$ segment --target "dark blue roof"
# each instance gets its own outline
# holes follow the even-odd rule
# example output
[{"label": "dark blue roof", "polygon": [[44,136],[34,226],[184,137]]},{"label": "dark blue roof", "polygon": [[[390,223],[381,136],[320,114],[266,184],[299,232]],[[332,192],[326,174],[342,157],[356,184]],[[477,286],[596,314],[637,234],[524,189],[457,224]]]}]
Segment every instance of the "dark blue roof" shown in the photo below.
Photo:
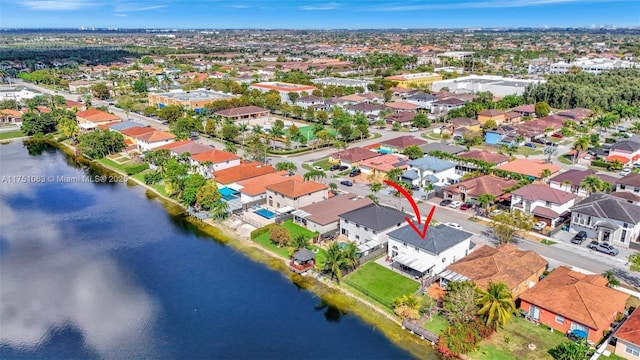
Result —
[{"label": "dark blue roof", "polygon": [[[388,234],[389,238],[400,242],[404,242],[422,249],[432,254],[437,255],[446,250],[470,238],[472,234],[462,230],[459,230],[443,224],[435,226],[430,226],[427,232],[426,238],[422,239],[413,229],[410,224],[393,231]],[[424,224],[417,226],[420,230]]]}]

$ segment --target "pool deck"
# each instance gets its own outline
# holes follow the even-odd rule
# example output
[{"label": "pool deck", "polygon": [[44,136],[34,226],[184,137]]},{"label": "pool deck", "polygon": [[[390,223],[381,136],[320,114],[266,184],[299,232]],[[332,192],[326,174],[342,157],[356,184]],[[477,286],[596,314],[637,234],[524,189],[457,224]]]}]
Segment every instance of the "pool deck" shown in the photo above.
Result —
[{"label": "pool deck", "polygon": [[261,224],[261,226],[265,226],[271,224],[275,222],[275,217],[271,219],[267,219],[260,215],[255,213],[252,211],[246,211],[248,212],[244,212],[243,216],[259,224]]}]

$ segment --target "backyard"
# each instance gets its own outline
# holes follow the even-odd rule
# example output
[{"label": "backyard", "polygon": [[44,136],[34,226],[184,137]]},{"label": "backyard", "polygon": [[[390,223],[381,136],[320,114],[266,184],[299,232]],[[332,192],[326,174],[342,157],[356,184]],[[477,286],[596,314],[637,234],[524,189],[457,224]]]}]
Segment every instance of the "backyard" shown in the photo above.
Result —
[{"label": "backyard", "polygon": [[8,131],[0,132],[0,140],[5,140],[9,139],[18,138],[26,136],[21,130],[15,130],[13,131]]},{"label": "backyard", "polygon": [[372,261],[363,265],[344,279],[344,283],[355,290],[387,307],[390,307],[394,299],[400,296],[414,293],[419,288],[419,283],[404,276],[396,273]]},{"label": "backyard", "polygon": [[[472,353],[468,357],[479,360],[524,359],[552,359],[551,355],[548,354],[548,350],[567,340],[562,333],[556,331],[552,331],[547,327],[543,325],[536,325],[519,317],[512,317],[506,325],[495,333],[488,339],[482,342],[478,350]],[[529,344],[535,345],[535,350],[529,350]]]},{"label": "backyard", "polygon": [[437,335],[440,335],[443,330],[448,326],[448,322],[446,318],[439,314],[434,314],[430,319],[426,320],[423,324],[423,328],[428,330]]},{"label": "backyard", "polygon": [[[266,232],[253,239],[253,240],[264,248],[273,252],[285,258],[289,258],[288,246],[278,247],[270,238],[269,232]],[[288,231],[292,239],[298,235],[303,235],[305,238],[310,239],[316,236],[317,234],[302,227],[296,224],[291,220],[286,220],[283,224]],[[312,245],[308,248],[316,253],[316,264],[318,268],[322,267],[326,258],[326,251],[315,245]]]}]

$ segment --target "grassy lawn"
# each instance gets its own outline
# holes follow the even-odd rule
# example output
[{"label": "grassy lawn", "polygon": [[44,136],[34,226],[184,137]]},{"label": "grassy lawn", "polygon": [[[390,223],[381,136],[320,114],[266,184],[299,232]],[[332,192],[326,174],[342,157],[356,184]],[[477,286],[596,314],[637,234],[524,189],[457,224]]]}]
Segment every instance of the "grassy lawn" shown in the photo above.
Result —
[{"label": "grassy lawn", "polygon": [[368,294],[364,294],[379,302],[392,303],[395,298],[404,295],[410,294],[416,291],[419,287],[419,283],[404,276],[394,272],[372,261],[365,264],[349,275],[345,278],[345,282],[367,290]]},{"label": "grassy lawn", "polygon": [[[551,331],[545,326],[541,325],[537,326],[521,318],[513,317],[505,327],[480,344],[480,348],[476,352],[469,354],[469,357],[475,360],[516,359],[552,359],[547,351],[552,348],[563,342],[569,341],[562,333],[555,331]],[[529,350],[527,346],[532,343],[536,346],[536,350]]]},{"label": "grassy lawn", "polygon": [[557,157],[558,161],[559,161],[564,164],[568,165],[572,165],[574,163],[571,160],[566,157],[566,155],[562,155]]},{"label": "grassy lawn", "polygon": [[112,160],[106,158],[103,158],[96,160],[100,163],[119,170],[119,171],[126,173],[125,169],[126,163],[120,164]]},{"label": "grassy lawn", "polygon": [[0,132],[0,140],[5,140],[9,139],[18,138],[26,136],[21,130],[14,130],[16,131],[12,131]]},{"label": "grassy lawn", "polygon": [[[288,248],[285,246],[279,248],[276,244],[271,241],[269,233],[267,232],[253,239],[257,243],[263,247],[277,254],[286,258],[289,258]],[[292,238],[296,237],[298,235],[303,235],[305,238],[310,239],[316,236],[316,233],[308,230],[296,224],[295,225],[291,219],[283,223]],[[317,258],[317,262],[322,261],[324,265],[324,259],[326,259],[326,254],[323,249],[318,248]],[[312,249],[318,247],[312,246]]]},{"label": "grassy lawn", "polygon": [[328,158],[313,163],[312,165],[314,166],[318,166],[322,168],[326,171],[329,170],[329,169],[331,165],[328,160]]},{"label": "grassy lawn", "polygon": [[519,147],[517,153],[517,154],[526,156],[530,156],[539,155],[543,154],[543,151],[528,147]]},{"label": "grassy lawn", "polygon": [[427,329],[433,333],[438,335],[447,327],[449,323],[445,317],[439,314],[436,314],[433,316],[423,324],[423,328]]}]

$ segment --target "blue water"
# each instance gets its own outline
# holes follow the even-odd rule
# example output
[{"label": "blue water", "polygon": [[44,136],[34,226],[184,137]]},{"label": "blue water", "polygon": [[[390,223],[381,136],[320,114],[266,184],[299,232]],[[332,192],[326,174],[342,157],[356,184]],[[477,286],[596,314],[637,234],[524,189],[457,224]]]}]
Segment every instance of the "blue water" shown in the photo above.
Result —
[{"label": "blue water", "polygon": [[[312,294],[296,287],[279,273],[272,271],[197,231],[180,216],[170,216],[158,201],[148,199],[141,187],[116,184],[58,181],[55,176],[77,177],[86,174],[59,152],[41,148],[25,149],[20,142],[0,146],[1,176],[29,175],[55,177],[45,183],[24,183],[12,181],[0,183],[0,359],[372,359],[403,359],[411,356],[390,342],[371,326],[322,302]],[[434,359],[433,352],[424,355]]]},{"label": "blue water", "polygon": [[253,212],[267,219],[271,219],[275,217],[275,213],[266,209],[262,208],[259,209]]}]

